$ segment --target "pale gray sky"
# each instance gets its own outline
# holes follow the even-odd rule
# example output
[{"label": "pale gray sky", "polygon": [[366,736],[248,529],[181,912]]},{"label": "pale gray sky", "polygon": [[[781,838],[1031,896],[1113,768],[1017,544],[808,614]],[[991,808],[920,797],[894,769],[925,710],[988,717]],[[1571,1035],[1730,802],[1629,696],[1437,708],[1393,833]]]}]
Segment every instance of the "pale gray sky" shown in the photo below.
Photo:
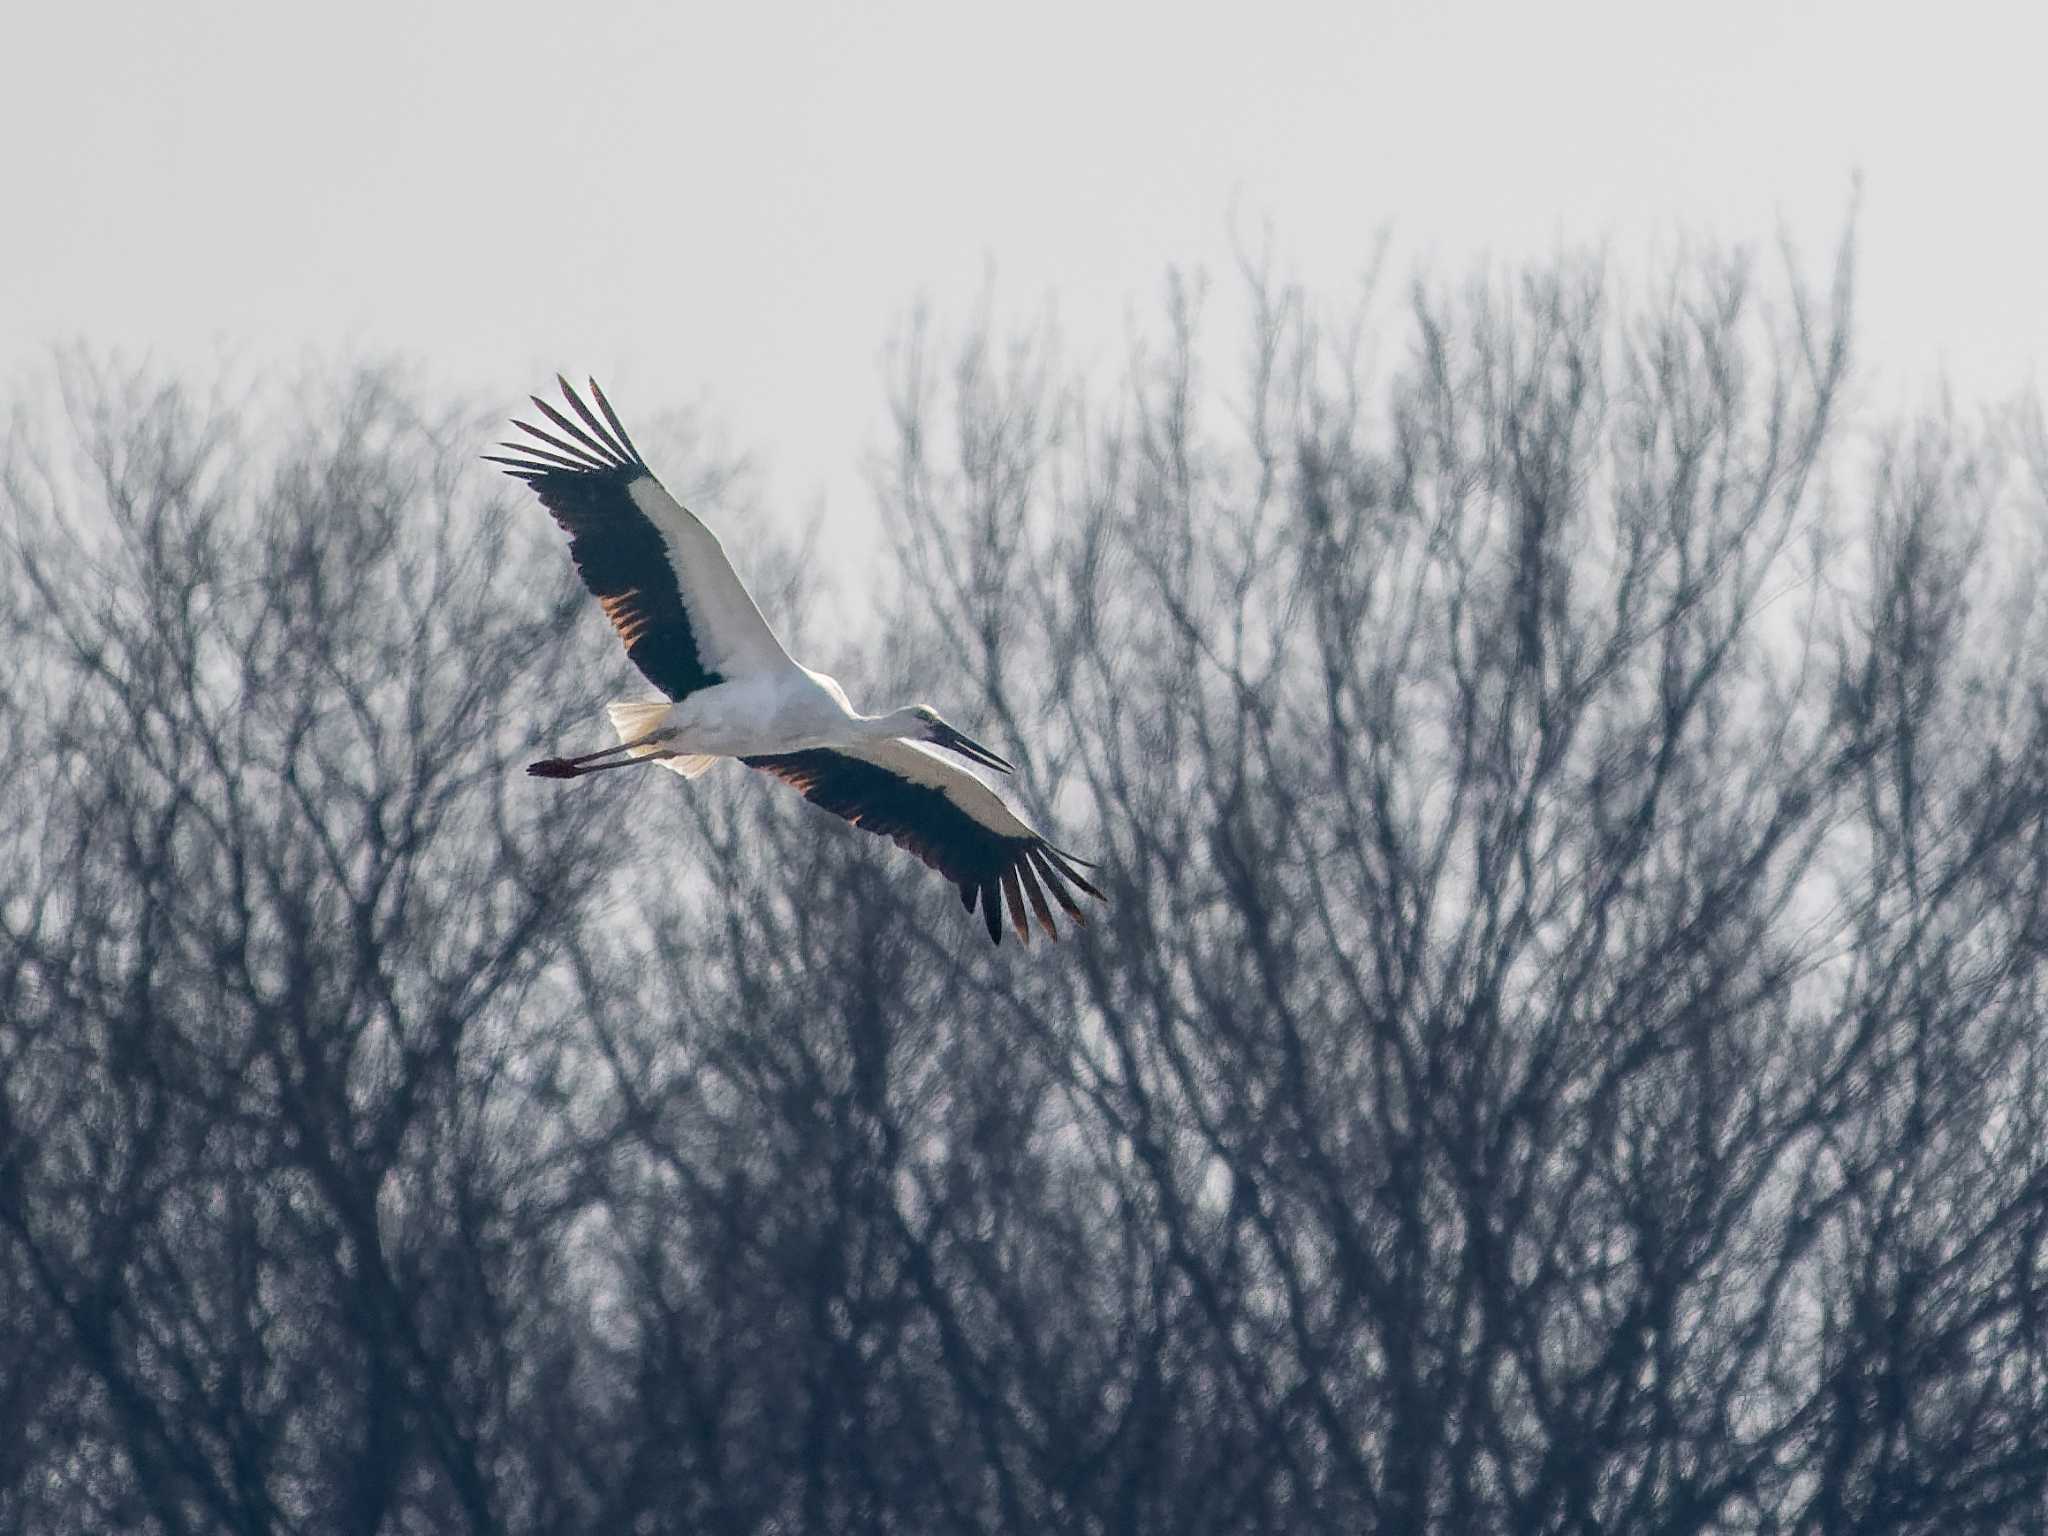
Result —
[{"label": "pale gray sky", "polygon": [[1941,7],[1857,3],[1423,3],[762,5],[459,3],[79,3],[16,7],[0,67],[7,239],[0,260],[0,384],[38,365],[48,342],[78,338],[179,367],[399,352],[434,382],[515,404],[559,366],[597,373],[631,415],[699,401],[767,466],[778,504],[864,515],[861,451],[880,441],[882,343],[915,297],[961,317],[992,274],[1001,312],[1027,319],[1055,300],[1071,354],[1114,362],[1170,262],[1230,273],[1230,229],[1270,223],[1285,266],[1339,298],[1353,290],[1384,227],[1397,274],[1603,243],[1623,261],[1692,234],[1769,243],[1782,222],[1822,258],[1863,170],[1861,335],[1884,388],[1913,399],[1944,369],[1966,401],[2018,389],[2048,354],[2048,216],[2041,193],[2048,20],[2011,0]]}]

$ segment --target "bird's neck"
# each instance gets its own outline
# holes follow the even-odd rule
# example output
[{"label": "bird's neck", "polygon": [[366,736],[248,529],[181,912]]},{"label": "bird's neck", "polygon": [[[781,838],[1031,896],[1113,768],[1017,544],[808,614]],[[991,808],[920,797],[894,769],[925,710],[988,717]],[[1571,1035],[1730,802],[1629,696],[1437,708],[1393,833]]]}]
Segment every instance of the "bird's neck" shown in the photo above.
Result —
[{"label": "bird's neck", "polygon": [[899,737],[915,738],[923,734],[924,722],[909,709],[899,709],[880,716],[864,716],[861,720],[862,735],[875,739]]}]

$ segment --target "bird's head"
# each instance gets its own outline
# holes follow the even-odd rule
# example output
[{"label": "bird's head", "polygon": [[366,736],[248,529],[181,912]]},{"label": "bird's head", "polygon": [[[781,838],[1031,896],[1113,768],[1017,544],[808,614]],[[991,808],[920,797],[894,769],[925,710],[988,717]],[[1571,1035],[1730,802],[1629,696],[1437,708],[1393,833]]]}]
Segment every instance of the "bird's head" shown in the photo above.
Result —
[{"label": "bird's head", "polygon": [[919,704],[911,707],[906,713],[915,724],[914,738],[956,753],[973,762],[991,767],[1003,773],[1014,772],[1013,764],[949,724],[931,706]]}]

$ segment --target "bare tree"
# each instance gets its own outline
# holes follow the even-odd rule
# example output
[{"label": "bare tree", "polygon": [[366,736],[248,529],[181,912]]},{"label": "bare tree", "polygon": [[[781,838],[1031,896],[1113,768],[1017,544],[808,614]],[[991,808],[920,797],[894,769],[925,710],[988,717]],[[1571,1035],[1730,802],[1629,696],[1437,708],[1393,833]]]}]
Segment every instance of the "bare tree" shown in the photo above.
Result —
[{"label": "bare tree", "polygon": [[[2034,534],[2048,462],[2038,422],[1853,422],[1847,257],[1820,285],[1725,258],[1637,296],[1579,264],[1412,298],[1402,352],[1376,374],[1299,292],[1252,272],[1250,347],[1235,384],[1212,382],[1197,288],[1171,289],[1164,332],[1106,402],[1068,386],[1044,340],[973,336],[951,359],[914,333],[895,374],[896,451],[881,486],[903,581],[879,634],[840,670],[982,701],[1035,813],[1105,855],[1110,906],[1072,945],[992,950],[898,854],[731,771],[541,787],[515,765],[616,657],[539,518],[465,477],[475,432],[373,377],[350,382],[274,470],[221,413],[116,377],[73,372],[69,448],[9,459],[10,568],[0,619],[23,662],[0,688],[28,791],[0,808],[0,1324],[3,1518],[25,1529],[2030,1531],[2048,1522],[2048,1176],[2041,1012],[2048,697]],[[768,608],[802,634],[804,564],[773,554]]]},{"label": "bare tree", "polygon": [[7,1385],[15,1439],[4,1499],[17,1529],[497,1529],[556,1478],[545,1435],[512,1446],[507,1428],[541,1410],[539,1383],[570,1348],[554,1306],[561,1234],[579,1199],[558,1134],[523,1111],[557,1096],[565,1060],[546,968],[558,934],[589,900],[603,873],[589,807],[540,807],[517,796],[508,765],[549,719],[572,596],[464,486],[472,423],[425,419],[387,382],[365,375],[309,406],[300,445],[273,466],[182,391],[72,365],[64,374],[70,435],[41,459],[19,442],[8,469],[10,597],[20,659],[7,730],[25,790],[10,821],[0,998],[7,1090],[0,1102],[0,1251],[10,1292]]},{"label": "bare tree", "polygon": [[1176,288],[1169,337],[1114,414],[1065,407],[1032,367],[965,350],[944,412],[921,352],[905,372],[895,496],[907,557],[942,633],[1065,805],[1092,806],[1114,853],[1113,920],[1081,964],[998,981],[1010,1029],[1037,1042],[1123,1156],[1118,1188],[1166,1269],[1162,1391],[1193,1430],[1161,1527],[2002,1529],[2044,1515],[2039,984],[2045,681],[2032,549],[2016,569],[1981,552],[2016,525],[1997,447],[1945,422],[1900,429],[1856,465],[1839,423],[1849,335],[1847,257],[1824,292],[1790,277],[1774,306],[1743,259],[1688,273],[1650,301],[1618,305],[1602,272],[1572,268],[1413,303],[1411,347],[1375,420],[1350,352],[1326,341],[1299,294],[1257,280],[1241,440],[1231,442],[1198,365],[1196,299]]}]

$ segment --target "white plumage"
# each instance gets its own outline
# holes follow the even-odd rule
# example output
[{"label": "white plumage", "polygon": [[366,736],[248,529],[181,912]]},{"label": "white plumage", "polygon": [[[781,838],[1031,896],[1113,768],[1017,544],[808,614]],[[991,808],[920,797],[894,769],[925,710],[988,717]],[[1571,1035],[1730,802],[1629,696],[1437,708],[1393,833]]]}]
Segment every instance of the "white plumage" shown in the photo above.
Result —
[{"label": "white plumage", "polygon": [[735,757],[790,784],[818,806],[898,843],[955,882],[970,913],[980,904],[990,937],[999,943],[1005,906],[1019,937],[1028,940],[1032,912],[1049,935],[1058,937],[1048,896],[1078,922],[1086,919],[1069,886],[1103,899],[1076,866],[1087,863],[1051,845],[957,757],[1007,773],[1012,765],[920,704],[871,717],[854,710],[839,683],[790,659],[729,562],[716,536],[656,481],[594,380],[589,387],[602,419],[563,378],[562,393],[579,422],[535,396],[533,402],[554,430],[515,421],[534,442],[504,444],[514,456],[484,455],[530,485],[571,539],[571,556],[641,671],[667,696],[663,700],[613,702],[607,709],[620,745],[529,765],[535,776],[565,779],[655,761],[691,779],[723,757]]}]

